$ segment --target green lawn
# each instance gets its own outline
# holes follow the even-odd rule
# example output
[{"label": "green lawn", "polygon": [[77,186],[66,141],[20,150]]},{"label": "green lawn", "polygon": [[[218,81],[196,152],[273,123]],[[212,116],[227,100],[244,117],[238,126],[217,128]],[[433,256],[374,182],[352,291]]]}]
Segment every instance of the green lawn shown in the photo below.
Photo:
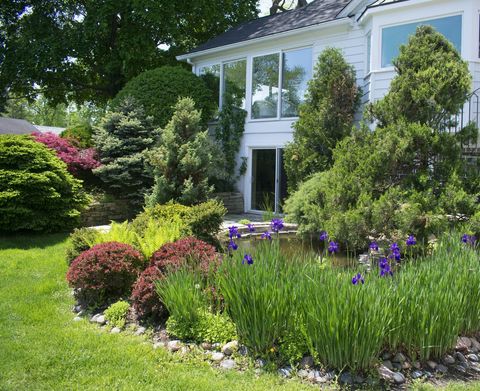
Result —
[{"label": "green lawn", "polygon": [[[257,378],[253,373],[223,372],[211,368],[208,364],[196,361],[181,363],[164,350],[153,350],[150,343],[144,343],[140,337],[107,334],[85,321],[74,323],[71,308],[73,300],[64,278],[66,270],[64,255],[66,235],[32,236],[12,239],[0,238],[0,390],[112,390],[283,390],[300,390],[313,388],[295,381],[284,381],[276,375],[263,375]],[[477,383],[466,388],[463,384],[451,385],[450,390],[480,389]],[[430,390],[434,387],[419,386],[423,390]]]}]

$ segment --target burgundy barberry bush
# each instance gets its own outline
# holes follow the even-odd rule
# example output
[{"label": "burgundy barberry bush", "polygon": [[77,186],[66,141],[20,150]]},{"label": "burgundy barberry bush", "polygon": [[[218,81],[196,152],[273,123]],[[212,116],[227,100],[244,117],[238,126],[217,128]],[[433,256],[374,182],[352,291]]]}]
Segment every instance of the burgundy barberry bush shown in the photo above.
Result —
[{"label": "burgundy barberry bush", "polygon": [[76,296],[83,304],[90,305],[100,306],[130,295],[132,287],[145,265],[143,257],[138,251],[131,246],[126,244],[115,242],[107,242],[95,246],[79,255],[71,264],[67,273],[67,280],[70,286],[76,290]]},{"label": "burgundy barberry bush", "polygon": [[79,149],[73,145],[70,141],[50,132],[43,133],[35,132],[32,135],[36,141],[45,145],[49,148],[55,151],[59,159],[66,163],[68,168],[69,172],[75,175],[79,174],[83,171],[90,171],[100,166],[100,162],[96,158],[96,150],[93,148],[83,149]]},{"label": "burgundy barberry bush", "polygon": [[221,259],[213,246],[193,237],[188,237],[172,243],[168,243],[164,245],[152,255],[149,265],[140,276],[134,286],[132,296],[133,305],[138,315],[143,318],[149,317],[158,319],[165,316],[166,312],[156,292],[155,281],[162,279],[165,274],[175,271],[184,266],[190,267],[193,270],[198,270],[206,277],[211,271],[215,271],[219,264]]}]

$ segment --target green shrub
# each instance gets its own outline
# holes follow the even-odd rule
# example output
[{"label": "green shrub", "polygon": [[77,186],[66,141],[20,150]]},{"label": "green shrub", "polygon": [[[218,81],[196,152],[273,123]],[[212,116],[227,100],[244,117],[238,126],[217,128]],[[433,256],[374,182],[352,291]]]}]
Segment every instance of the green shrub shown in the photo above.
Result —
[{"label": "green shrub", "polygon": [[0,135],[0,232],[13,232],[25,230],[32,231],[57,231],[71,228],[78,222],[82,210],[88,205],[89,199],[82,189],[81,182],[68,173],[66,164],[59,160],[55,153],[42,144],[36,142],[28,136],[6,135]]},{"label": "green shrub", "polygon": [[338,143],[333,153],[334,164],[330,169],[307,180],[286,202],[285,211],[301,224],[301,231],[314,233],[324,229],[350,249],[361,249],[368,245],[367,238],[384,236],[395,239],[414,232],[421,242],[426,242],[431,234],[437,235],[457,223],[447,216],[471,216],[478,210],[477,195],[470,190],[469,178],[464,175],[466,168],[459,141],[461,136],[444,131],[443,128],[466,100],[471,79],[467,66],[455,49],[442,35],[435,32],[429,27],[421,27],[405,46],[401,48],[399,57],[395,61],[398,73],[392,83],[391,89],[384,99],[371,106],[370,115],[380,123],[373,132],[364,125]]},{"label": "green shrub", "polygon": [[146,225],[141,231],[137,231],[132,227],[128,221],[121,223],[112,222],[108,231],[102,232],[97,232],[94,238],[94,244],[110,242],[118,242],[128,244],[139,250],[148,261],[153,253],[166,243],[173,242],[181,236],[181,224],[178,220],[160,221],[150,218],[146,221]]},{"label": "green shrub", "polygon": [[77,147],[83,149],[90,148],[94,146],[92,138],[93,134],[93,129],[91,125],[87,124],[80,124],[67,128],[59,135],[63,138],[68,139]]},{"label": "green shrub", "polygon": [[252,222],[248,219],[242,219],[238,221],[239,224],[246,225],[251,223]]},{"label": "green shrub", "polygon": [[315,173],[326,170],[332,163],[332,151],[338,141],[349,134],[353,125],[354,116],[359,106],[361,94],[356,82],[356,75],[354,67],[347,63],[339,49],[333,48],[327,48],[321,54],[315,67],[315,73],[309,83],[305,102],[300,106],[299,115],[299,120],[293,125],[294,129],[293,142],[287,145],[285,149],[285,169],[287,174],[289,189],[292,191],[296,189],[299,183]]},{"label": "green shrub", "polygon": [[216,235],[219,231],[224,217],[226,213],[226,209],[220,201],[214,200],[210,200],[203,203],[189,207],[177,203],[171,202],[164,204],[159,204],[147,208],[135,218],[132,224],[133,229],[139,233],[145,230],[150,219],[154,219],[163,222],[169,222],[176,221],[180,224],[181,236],[188,236],[192,235],[208,243],[218,247],[219,245]]},{"label": "green shrub", "polygon": [[78,257],[81,253],[91,248],[97,242],[97,238],[99,233],[96,229],[92,228],[76,228],[72,233],[69,238],[66,250],[66,256],[67,264],[70,265],[74,259]]},{"label": "green shrub", "polygon": [[123,328],[126,322],[126,318],[130,307],[129,303],[125,301],[118,301],[107,308],[104,313],[105,318],[109,323],[113,327]]},{"label": "green shrub", "polygon": [[182,98],[176,103],[173,116],[166,126],[162,130],[159,145],[149,153],[149,164],[153,167],[155,184],[150,194],[147,198],[147,205],[151,206],[159,203],[163,203],[173,200],[186,205],[192,205],[204,201],[212,194],[214,187],[208,182],[211,178],[221,175],[220,170],[222,158],[220,148],[208,137],[208,130],[202,127],[200,121],[200,112],[195,109],[195,102],[189,98]]},{"label": "green shrub", "polygon": [[224,343],[237,339],[235,325],[227,315],[223,314],[213,314],[210,312],[206,311],[202,313],[201,312],[199,321],[195,329],[195,339],[200,342],[201,341],[212,343]]},{"label": "green shrub", "polygon": [[184,68],[179,66],[175,67],[167,66],[147,71],[142,73],[128,82],[122,90],[117,95],[112,103],[116,108],[125,97],[132,97],[144,107],[147,115],[153,117],[155,125],[159,127],[165,127],[172,116],[174,111],[173,107],[177,102],[179,98],[186,97],[192,98],[195,102],[196,106],[202,113],[202,125],[206,125],[208,121],[212,118],[216,105],[212,93],[207,87],[203,80]]}]

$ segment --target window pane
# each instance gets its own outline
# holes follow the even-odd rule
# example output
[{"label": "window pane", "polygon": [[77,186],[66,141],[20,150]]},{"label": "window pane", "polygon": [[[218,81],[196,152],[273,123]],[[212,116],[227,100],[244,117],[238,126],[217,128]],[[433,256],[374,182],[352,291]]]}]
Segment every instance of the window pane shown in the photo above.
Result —
[{"label": "window pane", "polygon": [[392,66],[392,60],[398,56],[400,46],[407,43],[409,36],[414,34],[418,26],[423,25],[430,25],[452,42],[458,51],[461,52],[462,22],[462,15],[424,21],[385,28],[382,31],[382,67]]},{"label": "window pane", "polygon": [[278,96],[279,72],[279,54],[265,55],[267,56],[255,57],[253,61],[252,94],[252,118],[256,119],[263,118],[273,118],[277,117]]},{"label": "window pane", "polygon": [[298,107],[303,101],[312,72],[312,52],[311,48],[298,50],[284,53],[283,56],[282,91],[282,117],[294,117],[298,116]]},{"label": "window pane", "polygon": [[220,64],[216,64],[214,65],[201,67],[199,72],[200,76],[205,82],[209,88],[209,89],[213,91],[215,99],[218,106],[219,102],[220,82]]},{"label": "window pane", "polygon": [[231,98],[234,105],[240,108],[245,109],[246,86],[246,60],[241,60],[237,61],[224,64],[224,91],[223,102],[227,99]]}]

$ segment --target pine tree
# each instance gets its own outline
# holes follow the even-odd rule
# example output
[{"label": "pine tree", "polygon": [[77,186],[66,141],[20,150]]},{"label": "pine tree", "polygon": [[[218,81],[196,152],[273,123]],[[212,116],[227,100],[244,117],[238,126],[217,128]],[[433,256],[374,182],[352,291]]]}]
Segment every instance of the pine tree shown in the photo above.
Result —
[{"label": "pine tree", "polygon": [[213,187],[209,183],[209,179],[217,175],[220,166],[221,152],[208,136],[208,130],[201,131],[201,113],[195,109],[195,102],[190,98],[181,98],[176,104],[173,117],[162,131],[159,147],[149,153],[150,164],[154,167],[155,177],[155,184],[152,193],[149,197],[147,202],[150,206],[159,203],[163,203],[173,200],[186,205],[191,205],[205,201],[213,191]]},{"label": "pine tree", "polygon": [[94,142],[97,148],[102,166],[96,169],[95,173],[103,182],[108,192],[117,197],[129,200],[133,207],[138,208],[143,204],[145,193],[153,186],[153,175],[146,158],[148,149],[153,147],[159,136],[159,131],[154,129],[151,118],[146,116],[142,108],[138,106],[133,99],[128,98],[119,104],[117,111],[108,113],[101,123],[100,127],[95,129]]},{"label": "pine tree", "polygon": [[360,104],[360,91],[356,83],[356,76],[354,68],[346,62],[340,50],[333,48],[328,48],[321,54],[315,67],[314,76],[309,83],[305,103],[300,106],[299,120],[294,124],[294,140],[285,148],[285,166],[290,191],[296,190],[298,184],[313,174],[328,169],[332,163],[332,151],[338,142],[350,133],[353,123],[355,114]]}]

